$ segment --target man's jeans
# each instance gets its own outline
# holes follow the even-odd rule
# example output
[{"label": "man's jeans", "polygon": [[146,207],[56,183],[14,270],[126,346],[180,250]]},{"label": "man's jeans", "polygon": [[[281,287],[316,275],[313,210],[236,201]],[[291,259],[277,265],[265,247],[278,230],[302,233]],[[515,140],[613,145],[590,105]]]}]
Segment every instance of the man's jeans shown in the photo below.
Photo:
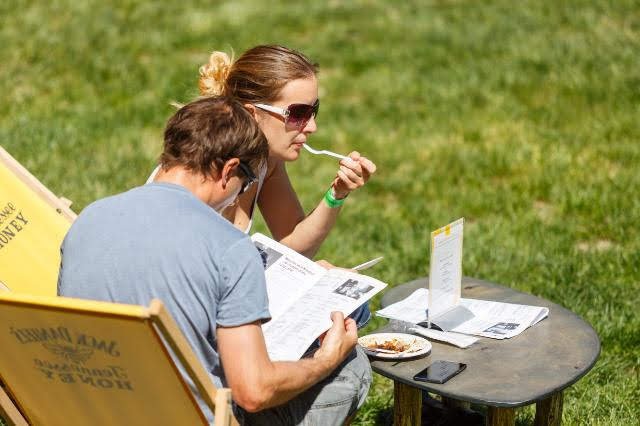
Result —
[{"label": "man's jeans", "polygon": [[353,318],[356,322],[358,330],[362,328],[371,320],[371,314],[368,302],[357,308],[349,317]]},{"label": "man's jeans", "polygon": [[340,425],[359,408],[364,403],[371,384],[372,373],[368,359],[360,347],[356,346],[352,353],[330,376],[283,405],[255,413],[249,413],[234,405],[235,416],[241,425],[265,425],[269,426],[286,425],[303,425],[307,426],[316,425],[321,426]]}]

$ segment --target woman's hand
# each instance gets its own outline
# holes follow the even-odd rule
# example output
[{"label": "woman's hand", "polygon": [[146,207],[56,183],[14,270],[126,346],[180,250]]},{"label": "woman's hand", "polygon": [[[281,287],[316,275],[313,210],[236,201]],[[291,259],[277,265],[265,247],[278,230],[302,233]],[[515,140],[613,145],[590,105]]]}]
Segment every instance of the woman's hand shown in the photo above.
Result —
[{"label": "woman's hand", "polygon": [[368,181],[370,177],[376,170],[376,165],[371,161],[356,151],[349,153],[350,160],[340,160],[340,167],[332,184],[335,194],[335,199],[343,199],[352,191],[362,186]]},{"label": "woman's hand", "polygon": [[323,259],[322,259],[315,262],[317,264],[328,270],[331,269],[335,268],[335,266],[329,262]]},{"label": "woman's hand", "polygon": [[324,259],[323,259],[315,261],[316,265],[317,264],[328,270],[333,269],[338,269],[347,271],[353,273],[358,274],[361,272],[348,268],[338,267],[336,266]]}]

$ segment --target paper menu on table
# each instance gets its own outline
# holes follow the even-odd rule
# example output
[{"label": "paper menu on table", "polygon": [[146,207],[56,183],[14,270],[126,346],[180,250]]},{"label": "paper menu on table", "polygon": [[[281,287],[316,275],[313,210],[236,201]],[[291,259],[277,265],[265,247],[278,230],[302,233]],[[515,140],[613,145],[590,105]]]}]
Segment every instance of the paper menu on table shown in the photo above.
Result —
[{"label": "paper menu on table", "polygon": [[431,251],[429,281],[429,293],[427,326],[432,327],[434,323],[438,328],[444,331],[451,331],[464,322],[473,318],[474,314],[461,304],[462,262],[462,251],[464,219],[461,218],[431,233]]},{"label": "paper menu on table", "polygon": [[461,295],[462,265],[462,250],[464,219],[461,218],[431,233],[431,255],[430,260],[428,316],[431,320],[456,307],[459,303]]}]

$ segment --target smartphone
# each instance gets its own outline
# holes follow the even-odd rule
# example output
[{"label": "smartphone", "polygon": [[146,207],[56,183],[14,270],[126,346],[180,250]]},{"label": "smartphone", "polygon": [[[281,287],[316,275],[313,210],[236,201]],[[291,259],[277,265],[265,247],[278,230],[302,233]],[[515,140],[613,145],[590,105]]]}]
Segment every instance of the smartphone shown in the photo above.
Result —
[{"label": "smartphone", "polygon": [[467,365],[463,363],[440,360],[437,360],[430,365],[425,369],[416,374],[413,378],[414,380],[440,384],[444,383],[464,370]]}]

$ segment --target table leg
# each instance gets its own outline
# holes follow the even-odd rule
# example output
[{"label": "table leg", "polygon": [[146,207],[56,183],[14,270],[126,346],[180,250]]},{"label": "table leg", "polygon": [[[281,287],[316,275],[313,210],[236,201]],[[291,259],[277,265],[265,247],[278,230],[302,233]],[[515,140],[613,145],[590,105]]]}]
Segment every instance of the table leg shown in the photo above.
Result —
[{"label": "table leg", "polygon": [[515,423],[515,408],[495,407],[488,406],[487,415],[487,420],[486,422],[487,426],[513,426]]},{"label": "table leg", "polygon": [[406,385],[400,382],[394,381],[394,426],[413,426],[421,424],[422,404],[422,392],[420,389]]},{"label": "table leg", "polygon": [[563,400],[563,392],[557,392],[550,397],[536,403],[536,414],[534,424],[536,426],[543,426],[547,425],[552,426],[559,426],[562,420]]}]

